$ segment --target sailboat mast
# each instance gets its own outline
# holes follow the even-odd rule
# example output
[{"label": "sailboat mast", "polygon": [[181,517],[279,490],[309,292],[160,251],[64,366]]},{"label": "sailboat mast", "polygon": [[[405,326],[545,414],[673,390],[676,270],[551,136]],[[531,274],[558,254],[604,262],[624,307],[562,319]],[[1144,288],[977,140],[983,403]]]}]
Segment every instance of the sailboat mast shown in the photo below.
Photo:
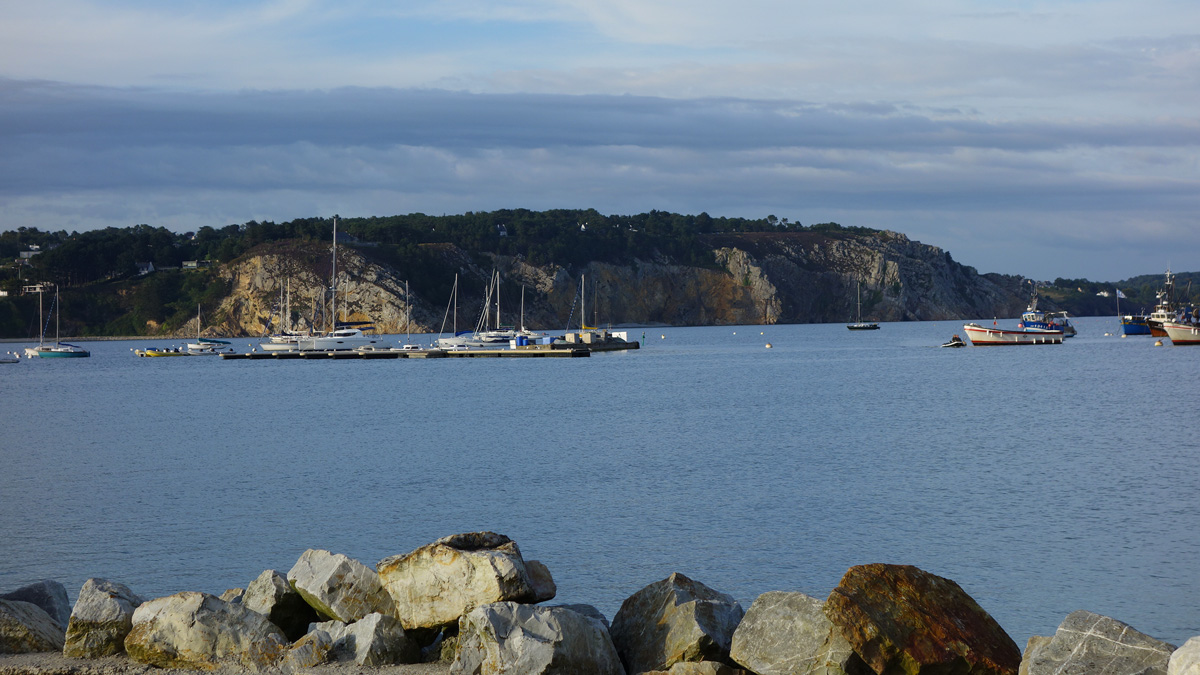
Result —
[{"label": "sailboat mast", "polygon": [[494,272],[495,277],[494,286],[495,284],[496,302],[496,324],[495,326],[496,330],[501,330],[500,307],[500,294],[499,290],[500,280],[500,275],[498,270]]},{"label": "sailboat mast", "polygon": [[406,292],[406,342],[411,344],[411,329],[410,325],[411,307],[409,284],[407,279],[405,284]]},{"label": "sailboat mast", "polygon": [[332,258],[331,293],[331,332],[336,330],[336,319],[337,315],[336,304],[336,260],[337,238],[337,216],[335,215],[333,219],[333,235]]},{"label": "sailboat mast", "polygon": [[60,300],[58,287],[56,284],[55,310],[56,310],[56,336],[55,344],[58,345],[60,341],[60,321],[61,309],[59,304]]}]

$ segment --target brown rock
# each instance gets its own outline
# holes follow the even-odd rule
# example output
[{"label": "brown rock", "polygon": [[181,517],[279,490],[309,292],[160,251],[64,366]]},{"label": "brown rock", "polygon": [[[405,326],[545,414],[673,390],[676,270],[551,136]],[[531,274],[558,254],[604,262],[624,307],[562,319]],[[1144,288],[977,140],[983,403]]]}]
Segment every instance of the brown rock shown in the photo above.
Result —
[{"label": "brown rock", "polygon": [[1014,641],[976,602],[953,581],[923,571],[913,566],[871,564],[850,568],[825,603],[825,614],[867,664],[879,675],[914,675],[934,673],[938,675],[1016,675],[1022,655]]}]

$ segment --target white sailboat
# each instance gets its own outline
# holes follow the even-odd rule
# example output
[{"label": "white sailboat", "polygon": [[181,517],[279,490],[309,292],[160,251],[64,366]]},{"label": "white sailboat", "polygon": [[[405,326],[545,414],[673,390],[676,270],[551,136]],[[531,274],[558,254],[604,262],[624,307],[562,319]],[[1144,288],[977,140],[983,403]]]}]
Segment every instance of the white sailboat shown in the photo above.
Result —
[{"label": "white sailboat", "polygon": [[405,286],[406,314],[406,320],[405,324],[406,332],[406,340],[401,349],[405,351],[416,351],[422,349],[420,345],[411,343],[411,299],[408,282],[406,279]]},{"label": "white sailboat", "polygon": [[331,329],[324,334],[297,339],[297,349],[301,351],[337,351],[381,348],[384,342],[376,337],[366,335],[365,330],[373,330],[373,326],[358,324],[354,325],[346,324],[339,325],[337,318],[337,274],[336,270],[337,246],[337,215],[333,220],[333,243],[331,283]]},{"label": "white sailboat", "polygon": [[55,285],[55,298],[53,310],[55,315],[56,328],[54,345],[45,344],[45,330],[46,326],[42,318],[42,298],[45,289],[43,284],[25,287],[26,292],[37,292],[39,296],[39,323],[43,323],[38,346],[34,348],[25,348],[27,358],[73,358],[90,357],[90,352],[78,346],[60,342],[59,334],[60,328],[60,309],[58,287]]},{"label": "white sailboat", "polygon": [[857,318],[855,323],[849,324],[846,327],[851,330],[877,330],[881,327],[877,323],[871,322],[863,322],[861,318],[861,281],[858,285],[857,302]]},{"label": "white sailboat", "polygon": [[[201,337],[201,307],[198,303],[197,312],[197,335],[196,342],[192,343],[187,343],[186,348],[189,355],[203,356],[204,355],[219,355],[231,343],[227,341]],[[233,351],[230,347],[229,351]]]}]

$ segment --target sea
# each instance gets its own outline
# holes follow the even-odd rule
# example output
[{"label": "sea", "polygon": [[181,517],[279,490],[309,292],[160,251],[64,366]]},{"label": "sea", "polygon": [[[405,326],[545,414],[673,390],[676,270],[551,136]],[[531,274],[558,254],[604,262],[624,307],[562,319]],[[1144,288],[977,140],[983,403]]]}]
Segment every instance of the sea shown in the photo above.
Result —
[{"label": "sea", "polygon": [[1031,635],[1050,635],[1070,612],[1085,608],[1177,646],[1200,631],[1200,348],[1155,346],[1155,337],[1120,337],[1116,317],[1077,318],[1078,335],[1057,346],[940,349],[963,322],[884,323],[879,331],[849,332],[843,324],[628,328],[642,349],[575,359],[504,359],[235,361],[209,357],[137,358],[131,349],[182,341],[88,342],[92,358],[27,360],[0,368],[0,591],[42,579],[62,581],[73,599],[90,576],[120,581],[147,599],[190,589],[212,593],[245,586],[266,568],[287,572],[309,547],[342,553],[369,565],[451,534],[487,530],[505,534],[552,571],[561,602],[591,603],[611,618],[628,595],[677,571],[735,598],[746,608],[766,590],[800,591],[824,599],[852,565],[904,563],[956,581],[1023,647]]}]

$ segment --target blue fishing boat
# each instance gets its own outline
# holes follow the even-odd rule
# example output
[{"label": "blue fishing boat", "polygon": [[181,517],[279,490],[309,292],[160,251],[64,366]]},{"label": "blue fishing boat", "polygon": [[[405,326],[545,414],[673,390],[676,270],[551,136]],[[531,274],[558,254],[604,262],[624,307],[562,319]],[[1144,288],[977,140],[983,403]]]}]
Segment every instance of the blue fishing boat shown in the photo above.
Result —
[{"label": "blue fishing boat", "polygon": [[1037,308],[1038,295],[1035,287],[1032,291],[1030,301],[1018,327],[1023,330],[1029,332],[1062,331],[1062,337],[1067,338],[1075,336],[1076,332],[1068,317],[1068,313],[1064,311],[1056,311],[1046,312]]}]

